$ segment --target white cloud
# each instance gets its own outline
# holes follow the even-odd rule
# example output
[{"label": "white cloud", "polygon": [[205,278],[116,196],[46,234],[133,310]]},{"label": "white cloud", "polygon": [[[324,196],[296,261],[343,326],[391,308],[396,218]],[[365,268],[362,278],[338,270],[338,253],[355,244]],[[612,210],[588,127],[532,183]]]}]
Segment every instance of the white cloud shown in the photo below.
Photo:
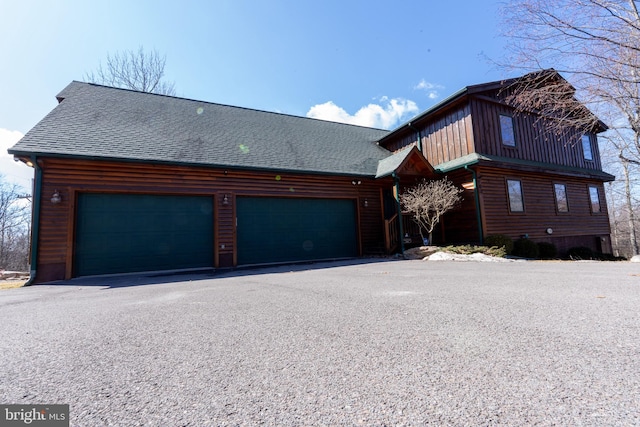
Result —
[{"label": "white cloud", "polygon": [[440,91],[444,89],[444,86],[428,82],[423,79],[413,88],[416,90],[422,90],[426,92],[429,99],[436,99],[440,97]]},{"label": "white cloud", "polygon": [[330,101],[312,106],[306,114],[307,117],[350,124],[385,129],[389,129],[397,125],[404,120],[418,112],[417,104],[413,101],[400,98],[389,99],[388,97],[381,97],[378,104],[371,103],[359,109],[355,114],[351,115],[332,101]]},{"label": "white cloud", "polygon": [[22,186],[25,192],[30,192],[32,187],[33,169],[27,166],[23,163],[14,161],[13,156],[7,153],[7,149],[11,147],[25,135],[18,131],[12,131],[0,128],[0,172],[2,179]]}]

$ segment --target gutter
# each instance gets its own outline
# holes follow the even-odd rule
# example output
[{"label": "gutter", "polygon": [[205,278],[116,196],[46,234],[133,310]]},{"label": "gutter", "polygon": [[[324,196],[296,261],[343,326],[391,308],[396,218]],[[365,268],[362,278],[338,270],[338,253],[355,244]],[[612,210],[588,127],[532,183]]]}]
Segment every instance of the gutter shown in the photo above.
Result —
[{"label": "gutter", "polygon": [[473,178],[474,189],[475,197],[476,215],[477,225],[478,223],[479,241],[480,245],[484,244],[483,243],[483,232],[481,212],[479,200],[479,192],[477,178],[477,174],[475,170],[470,168],[468,164],[464,166],[464,169],[471,173]]},{"label": "gutter", "polygon": [[[114,157],[53,153],[26,151],[22,151],[10,149],[6,152],[15,156],[26,157],[38,156],[59,159],[69,159],[89,161],[131,163],[183,167],[194,167],[223,170],[236,171],[250,171],[264,173],[295,174],[316,175],[320,176],[355,177],[376,178],[375,173],[368,173],[365,171],[337,171],[313,170],[273,167],[268,167],[251,165],[229,164],[200,163],[191,161],[187,162],[137,158]],[[391,154],[389,150],[379,147],[387,157]],[[376,161],[384,160],[384,157]]]},{"label": "gutter", "polygon": [[31,239],[30,262],[30,277],[24,286],[29,286],[33,284],[36,278],[37,272],[37,259],[39,234],[41,195],[42,191],[42,171],[37,162],[37,156],[31,156],[31,161],[33,164],[35,176],[34,183],[33,195]]},{"label": "gutter", "polygon": [[409,122],[408,121],[407,126],[417,132],[417,144],[418,152],[419,150],[422,154],[421,134],[421,131],[413,126],[412,123],[413,122]]}]

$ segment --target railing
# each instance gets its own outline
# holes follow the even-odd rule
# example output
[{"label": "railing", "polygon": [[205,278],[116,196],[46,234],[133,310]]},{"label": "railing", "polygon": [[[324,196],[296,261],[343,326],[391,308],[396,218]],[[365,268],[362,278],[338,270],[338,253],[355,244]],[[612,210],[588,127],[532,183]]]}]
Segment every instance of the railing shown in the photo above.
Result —
[{"label": "railing", "polygon": [[403,213],[403,233],[410,236],[415,237],[420,236],[420,229],[416,222],[413,220],[411,215],[404,215]]},{"label": "railing", "polygon": [[399,241],[398,219],[398,215],[394,214],[390,219],[385,220],[385,248],[388,254],[392,253],[398,247]]},{"label": "railing", "polygon": [[[390,254],[398,248],[400,240],[403,236],[400,236],[399,228],[398,215],[394,214],[392,217],[385,221],[385,248],[387,253]],[[404,236],[414,239],[421,236],[419,227],[410,215],[402,215],[403,229]]]}]

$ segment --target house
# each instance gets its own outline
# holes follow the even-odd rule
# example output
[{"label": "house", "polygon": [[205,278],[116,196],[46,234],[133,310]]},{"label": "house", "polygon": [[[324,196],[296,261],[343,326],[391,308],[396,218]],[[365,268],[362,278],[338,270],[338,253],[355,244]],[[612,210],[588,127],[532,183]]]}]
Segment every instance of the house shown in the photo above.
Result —
[{"label": "house", "polygon": [[590,159],[580,145],[538,141],[529,128],[532,119],[513,115],[496,94],[501,83],[470,86],[392,132],[382,130],[109,87],[74,81],[56,96],[60,103],[8,152],[35,169],[32,256],[32,277],[37,283],[81,276],[148,271],[218,268],[353,257],[402,251],[404,235],[415,234],[415,226],[399,212],[397,196],[405,186],[446,175],[465,189],[463,204],[443,220],[436,242],[480,242],[486,235],[498,233],[552,241],[562,248],[581,244],[610,252],[609,227],[602,183],[614,178],[602,172],[595,134],[587,134]]},{"label": "house", "polygon": [[[596,134],[606,130],[607,126],[594,117],[595,127],[587,130],[570,130],[559,134],[545,129],[545,122],[534,112],[518,112],[505,101],[507,90],[520,79],[513,79],[466,87],[382,138],[378,144],[396,153],[415,145],[438,173],[446,175],[466,191],[462,207],[443,218],[438,243],[480,242],[488,235],[504,234],[516,239],[523,237],[553,243],[561,253],[573,247],[584,246],[603,253],[611,253],[610,228],[603,183],[614,180],[613,175],[603,172]],[[562,79],[554,70],[553,78]]]}]

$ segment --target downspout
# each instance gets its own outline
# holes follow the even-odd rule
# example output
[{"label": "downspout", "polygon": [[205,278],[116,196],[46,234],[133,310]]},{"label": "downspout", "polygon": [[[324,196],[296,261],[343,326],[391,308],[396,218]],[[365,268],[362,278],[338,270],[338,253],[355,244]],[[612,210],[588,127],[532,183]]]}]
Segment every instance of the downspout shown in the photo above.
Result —
[{"label": "downspout", "polygon": [[477,172],[473,169],[469,168],[469,165],[465,165],[464,169],[471,173],[473,177],[473,181],[475,197],[476,215],[477,225],[478,223],[479,241],[480,245],[484,244],[483,243],[483,232],[481,212],[479,198],[479,192],[477,180]]},{"label": "downspout", "polygon": [[402,212],[400,200],[400,192],[399,179],[396,173],[393,171],[392,175],[394,182],[396,197],[395,196],[397,206],[398,218],[399,223],[398,227],[400,239],[400,243],[401,253],[404,258],[405,254],[404,241],[404,236],[402,216]]},{"label": "downspout", "polygon": [[407,125],[407,126],[417,132],[417,146],[418,150],[422,153],[421,135],[421,131],[413,126],[411,122],[410,121]]},{"label": "downspout", "polygon": [[28,286],[32,285],[36,278],[37,272],[37,258],[38,248],[40,217],[41,194],[42,190],[42,171],[37,162],[37,157],[32,155],[31,159],[34,169],[34,186],[32,199],[33,203],[31,237],[30,268],[30,277],[24,286]]}]

